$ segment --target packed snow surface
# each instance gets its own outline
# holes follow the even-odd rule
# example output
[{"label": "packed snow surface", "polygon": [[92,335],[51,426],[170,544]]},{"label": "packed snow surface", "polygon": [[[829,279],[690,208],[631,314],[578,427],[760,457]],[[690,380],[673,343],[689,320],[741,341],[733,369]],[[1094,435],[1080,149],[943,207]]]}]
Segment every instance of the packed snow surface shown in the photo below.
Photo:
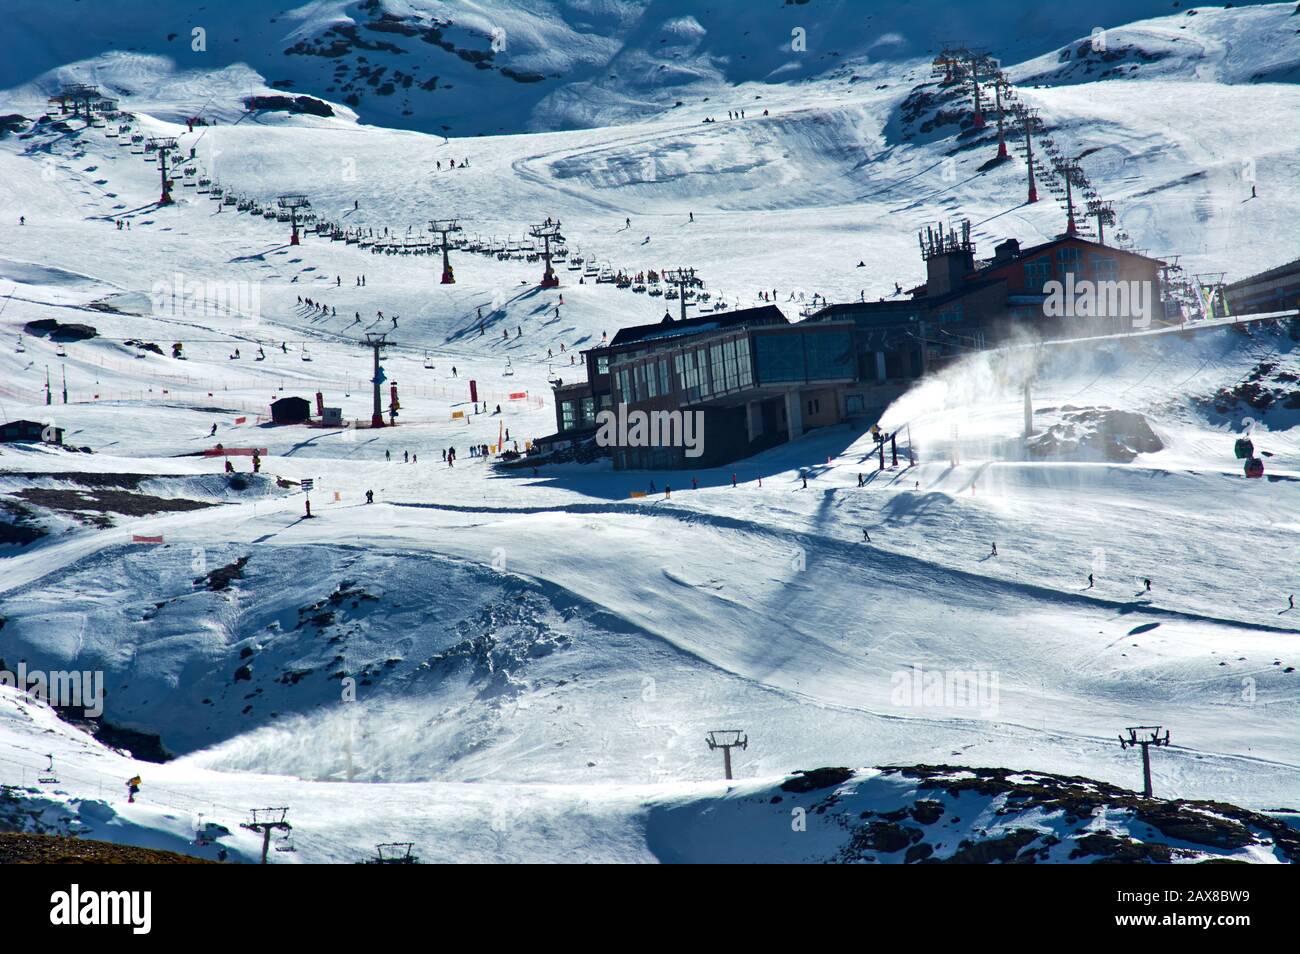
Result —
[{"label": "packed snow surface", "polygon": [[[1299,587],[1300,347],[1281,323],[1046,348],[1035,357],[1034,444],[1026,445],[1015,360],[978,355],[916,385],[880,418],[914,457],[879,471],[867,420],[818,431],[730,467],[696,472],[614,472],[607,463],[503,470],[469,454],[469,444],[523,443],[556,430],[550,380],[580,377],[579,351],[677,306],[559,269],[560,288],[539,289],[541,264],[452,251],[457,283],[440,285],[438,257],[383,255],[308,233],[290,246],[287,223],[242,214],[185,184],[203,176],[263,204],[300,190],[324,219],[402,238],[455,215],[469,237],[519,242],[529,224],[559,219],[571,253],[626,271],[692,265],[729,306],[752,307],[765,289],[792,321],[815,292],[835,302],[887,296],[923,281],[915,228],[967,216],[983,255],[1006,236],[1028,245],[1056,236],[1065,218],[1051,198],[1025,206],[1022,162],[986,168],[996,134],[909,122],[902,104],[930,75],[937,43],[955,37],[992,48],[1067,151],[1078,153],[1134,248],[1236,279],[1293,258],[1300,160],[1284,128],[1299,114],[1297,21],[1289,4],[1172,12],[1163,4],[1092,4],[1086,21],[1046,6],[1028,21],[1003,2],[926,20],[907,3],[809,5],[759,13],[743,38],[734,4],[501,2],[411,3],[175,6],[175,26],[142,5],[0,4],[0,112],[36,120],[61,81],[101,83],[143,134],[180,139],[175,205],[158,206],[158,165],[80,118],[26,126],[0,139],[0,415],[61,427],[65,447],[0,444],[0,529],[0,582],[0,668],[103,672],[106,723],[127,735],[96,741],[34,700],[0,685],[0,783],[46,829],[212,854],[194,835],[211,823],[235,858],[255,859],[258,839],[238,827],[253,807],[289,805],[295,845],[273,861],[358,861],[379,842],[414,841],[425,860],[828,860],[843,840],[822,827],[791,844],[789,809],[759,809],[790,772],[825,765],[1005,766],[1140,787],[1140,757],[1117,740],[1124,727],[1160,723],[1172,737],[1152,758],[1156,794],[1273,810],[1300,805],[1300,622],[1287,600]],[[397,428],[271,426],[268,402],[291,394],[370,419],[368,330],[390,335],[382,366],[401,396]],[[330,89],[334,59],[353,76],[365,51],[351,37],[401,47],[369,51],[369,64],[421,66],[409,95]],[[334,115],[243,112],[245,95],[316,96]],[[735,727],[748,735],[730,787],[704,734]],[[1266,457],[1267,479],[1245,480],[1232,443],[1247,428]],[[899,779],[863,769],[849,788],[892,807]],[[24,330],[41,318],[94,327],[94,338],[61,340]],[[701,816],[770,835],[744,855],[740,839],[703,833]],[[499,20],[507,41],[486,70],[432,40],[488,51]],[[1111,60],[1084,57],[1094,18],[1106,20]],[[266,449],[256,477],[246,456],[201,456],[215,446]],[[791,28],[806,26],[811,60],[790,53]],[[283,50],[321,46],[346,39],[339,57]],[[192,26],[206,27],[210,54],[189,50]],[[128,805],[123,783],[139,773],[142,796]]]}]

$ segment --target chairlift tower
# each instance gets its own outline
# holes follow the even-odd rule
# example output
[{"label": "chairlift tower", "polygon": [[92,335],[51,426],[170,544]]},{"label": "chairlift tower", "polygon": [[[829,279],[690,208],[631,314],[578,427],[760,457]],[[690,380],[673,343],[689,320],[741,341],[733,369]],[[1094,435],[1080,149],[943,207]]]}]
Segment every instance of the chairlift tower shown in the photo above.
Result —
[{"label": "chairlift tower", "polygon": [[725,778],[729,780],[733,779],[731,760],[731,749],[736,746],[743,750],[747,748],[747,737],[742,730],[716,730],[709,732],[706,736],[706,741],[711,751],[721,749],[724,754],[724,762]]},{"label": "chairlift tower", "polygon": [[676,269],[666,270],[663,274],[664,281],[677,286],[679,294],[679,311],[681,320],[685,320],[687,316],[686,311],[686,293],[688,288],[703,287],[704,281],[697,276],[694,268],[678,268]]},{"label": "chairlift tower", "polygon": [[1095,218],[1097,222],[1098,236],[1098,243],[1104,245],[1105,226],[1114,224],[1116,220],[1112,203],[1096,199],[1090,199],[1087,204],[1087,214]]},{"label": "chairlift tower", "polygon": [[991,61],[987,55],[971,51],[965,51],[966,63],[972,87],[974,112],[973,117],[973,127],[978,130],[985,127],[985,119],[981,98],[980,81],[981,75],[987,75]]},{"label": "chairlift tower", "polygon": [[1054,167],[1063,180],[1065,185],[1067,216],[1066,230],[1064,234],[1067,237],[1076,237],[1078,233],[1073,193],[1074,188],[1087,183],[1077,159],[1063,159]]},{"label": "chairlift tower", "polygon": [[170,193],[170,182],[167,171],[167,155],[178,148],[177,140],[173,137],[150,137],[148,143],[157,154],[160,172],[161,184],[160,206],[172,204],[173,200]]},{"label": "chairlift tower", "polygon": [[1027,205],[1038,202],[1038,196],[1034,173],[1034,162],[1032,142],[1032,134],[1042,132],[1043,125],[1037,114],[1037,110],[1024,106],[1022,102],[1012,106],[1012,111],[1025,137],[1025,155],[1028,177],[1028,188]]},{"label": "chairlift tower", "polygon": [[69,83],[62,86],[59,93],[49,101],[59,103],[62,115],[67,113],[67,103],[72,102],[72,114],[76,116],[80,115],[80,111],[84,109],[86,122],[90,123],[92,104],[102,98],[102,94],[97,86],[81,83]]},{"label": "chairlift tower", "polygon": [[382,843],[375,846],[376,856],[363,863],[367,864],[419,864],[419,858],[413,854],[413,843]]},{"label": "chairlift tower", "polygon": [[[1168,746],[1170,742],[1169,731],[1165,730],[1164,735],[1160,736],[1161,726],[1137,726],[1124,729],[1128,734],[1127,738],[1123,735],[1119,736],[1122,748],[1140,747],[1142,752],[1144,785],[1143,796],[1148,798],[1152,797],[1152,788],[1149,753],[1149,746]],[[1144,737],[1139,737],[1138,732],[1147,733]]]},{"label": "chairlift tower", "polygon": [[936,56],[932,63],[932,75],[944,74],[940,85],[947,86],[953,85],[957,80],[955,68],[959,66],[962,49],[960,44],[949,42],[944,42],[941,53]]},{"label": "chairlift tower", "polygon": [[431,232],[439,234],[441,238],[440,247],[442,254],[443,266],[441,284],[455,284],[454,274],[449,262],[449,234],[462,230],[456,219],[447,219],[445,220],[431,220],[429,227]]},{"label": "chairlift tower", "polygon": [[380,365],[380,350],[390,344],[386,341],[386,333],[365,332],[366,346],[373,349],[373,373],[372,377],[373,393],[373,402],[371,426],[377,428],[384,426],[381,393],[381,386],[385,378],[383,371]]},{"label": "chairlift tower", "polygon": [[552,222],[548,219],[545,223],[530,227],[529,234],[534,238],[540,238],[543,242],[543,250],[542,254],[545,265],[544,272],[540,287],[545,288],[558,287],[559,282],[551,263],[551,241],[562,242],[563,238],[559,230],[560,226],[559,220]]},{"label": "chairlift tower", "polygon": [[1009,157],[1008,149],[1006,144],[1005,135],[1004,111],[1002,101],[1003,93],[1010,85],[1004,73],[1000,69],[996,60],[990,60],[994,75],[994,86],[997,115],[998,145],[997,159],[1001,160]]},{"label": "chairlift tower", "polygon": [[239,827],[261,833],[263,837],[263,844],[260,863],[266,865],[272,832],[278,830],[284,831],[286,835],[293,829],[286,819],[288,807],[275,808],[251,809],[251,822],[242,823]]},{"label": "chairlift tower", "polygon": [[310,201],[306,195],[298,194],[283,194],[276,199],[278,207],[289,212],[291,224],[291,232],[290,245],[296,246],[300,244],[300,239],[298,225],[300,212],[304,213],[311,208]]}]

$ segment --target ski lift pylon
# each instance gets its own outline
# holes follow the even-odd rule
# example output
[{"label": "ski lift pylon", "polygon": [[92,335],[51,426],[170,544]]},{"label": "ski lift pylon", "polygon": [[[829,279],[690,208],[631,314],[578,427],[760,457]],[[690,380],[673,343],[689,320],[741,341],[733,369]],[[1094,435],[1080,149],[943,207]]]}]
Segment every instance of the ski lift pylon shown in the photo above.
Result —
[{"label": "ski lift pylon", "polygon": [[43,773],[38,776],[38,781],[42,784],[55,784],[59,783],[59,779],[55,773],[54,766],[54,758],[52,754],[47,754],[48,764]]}]

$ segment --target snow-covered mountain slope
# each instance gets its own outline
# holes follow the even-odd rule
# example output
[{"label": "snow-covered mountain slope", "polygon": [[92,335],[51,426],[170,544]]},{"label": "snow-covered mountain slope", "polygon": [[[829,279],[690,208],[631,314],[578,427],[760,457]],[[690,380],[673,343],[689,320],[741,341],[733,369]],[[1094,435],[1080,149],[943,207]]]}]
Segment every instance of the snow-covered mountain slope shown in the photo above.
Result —
[{"label": "snow-covered mountain slope", "polygon": [[[870,63],[897,64],[926,59],[953,37],[1014,60],[1138,18],[1172,12],[1164,0],[1099,0],[1083,8],[1002,0],[957,5],[940,0],[840,0],[755,4],[745,0],[717,0],[706,5],[684,0],[488,0],[472,4],[450,0],[337,0],[283,5],[247,0],[223,3],[101,4],[56,0],[39,6],[8,0],[0,6],[11,40],[0,68],[0,86],[20,98],[48,94],[61,77],[94,80],[123,98],[124,106],[176,119],[203,111],[226,119],[244,96],[275,93],[304,94],[355,109],[366,123],[460,136],[596,125],[650,117],[688,101],[727,93],[738,84],[783,84],[849,72]],[[1229,81],[1290,78],[1297,61],[1276,43],[1276,16],[1248,11],[1232,17],[1233,34],[1247,24],[1242,46],[1271,52],[1247,74],[1233,66]],[[1144,42],[1193,44],[1224,55],[1223,27],[1198,22],[1132,34]]]},{"label": "snow-covered mountain slope", "polygon": [[[577,377],[574,352],[662,314],[665,302],[562,272],[560,289],[538,289],[539,264],[453,251],[457,284],[438,285],[433,257],[376,255],[310,234],[291,247],[287,224],[235,212],[184,184],[202,175],[260,203],[300,189],[324,219],[403,237],[437,217],[460,216],[467,234],[506,240],[548,216],[562,221],[571,251],[626,269],[695,265],[716,297],[746,307],[773,289],[791,319],[814,292],[838,301],[886,295],[923,277],[913,230],[937,219],[969,216],[982,252],[1009,235],[1027,244],[1058,234],[1064,214],[1052,201],[1023,206],[1023,164],[984,167],[995,146],[931,80],[928,51],[944,39],[989,46],[1068,152],[1077,153],[1136,247],[1236,278],[1294,256],[1297,156],[1283,130],[1298,112],[1292,5],[1186,11],[1126,25],[1165,4],[959,8],[961,21],[902,13],[904,4],[715,5],[503,3],[317,4],[285,11],[212,5],[208,59],[186,53],[197,7],[168,28],[154,9],[54,3],[40,16],[5,10],[27,43],[0,63],[0,111],[28,118],[0,146],[0,416],[60,426],[71,449],[0,445],[0,661],[105,673],[107,743],[172,762],[149,764],[112,751],[0,687],[0,778],[54,826],[155,847],[194,850],[192,816],[203,811],[236,858],[254,856],[242,813],[258,804],[291,804],[303,860],[354,861],[375,842],[415,839],[440,858],[694,860],[725,847],[699,838],[701,817],[782,829],[755,859],[824,860],[873,840],[820,815],[816,850],[784,840],[792,806],[770,801],[788,772],[811,765],[995,765],[1137,785],[1138,757],[1115,740],[1122,727],[1158,720],[1174,740],[1152,756],[1156,793],[1271,810],[1300,804],[1300,635],[1287,598],[1297,590],[1300,354],[1291,324],[1142,337],[1044,351],[1034,385],[1036,440],[1021,441],[1022,401],[1004,357],[977,357],[922,383],[885,412],[882,424],[906,432],[919,462],[879,472],[862,427],[829,428],[731,467],[689,474],[613,473],[605,463],[498,472],[465,447],[552,433],[551,379]],[[96,81],[120,96],[140,134],[179,136],[183,158],[174,206],[158,207],[159,169],[106,130],[72,119],[36,122],[60,79]],[[379,430],[268,426],[267,402],[293,394],[369,418],[367,329],[391,335],[383,367],[402,395],[401,426]],[[916,806],[916,780],[864,771],[844,803],[883,813]],[[411,59],[439,86],[387,94],[356,76],[363,55],[391,70]],[[335,115],[242,113],[242,96],[279,93],[319,96]],[[730,794],[703,733],[730,726],[749,733]],[[1250,417],[1271,479],[1245,481],[1231,443]],[[1029,847],[1061,861],[1088,835],[1061,816]],[[266,449],[261,475],[223,473],[215,442]],[[912,692],[930,674],[974,674],[978,698]],[[507,21],[507,44],[481,69],[455,51],[485,50],[496,18]],[[791,26],[807,23],[810,57],[785,70]],[[28,323],[48,319],[95,329],[59,342]],[[1113,829],[1146,843],[1148,832],[1117,803]],[[920,838],[941,858],[958,849],[939,823]],[[62,785],[27,792],[52,751]],[[1094,55],[1090,21],[1111,19],[1106,56]],[[146,778],[142,801],[124,805],[122,783],[138,772]],[[334,42],[349,46],[336,57],[282,50]],[[1225,853],[1280,861],[1261,841]],[[303,520],[302,479],[313,479],[314,520]],[[202,110],[219,124],[187,130],[181,119]],[[470,411],[468,380],[489,408]],[[80,29],[47,29],[77,13]]]},{"label": "snow-covered mountain slope", "polygon": [[[292,834],[275,840],[274,863],[358,862],[374,856],[374,844],[410,840],[422,862],[542,861],[796,863],[1188,863],[1211,861],[1288,864],[1300,860],[1300,832],[1295,811],[1251,812],[1226,803],[1140,798],[1128,790],[1071,776],[997,769],[927,766],[858,770],[827,768],[735,782],[631,784],[514,784],[485,778],[472,785],[437,782],[353,785],[200,769],[185,762],[156,765],[123,759],[68,728],[40,707],[18,702],[10,690],[0,688],[0,731],[9,742],[0,760],[14,783],[0,790],[0,826],[7,830],[78,836],[229,860],[255,862],[261,851],[260,837],[237,827],[250,803],[288,805]],[[142,777],[142,794],[134,804],[112,795],[114,785],[134,772]]]}]

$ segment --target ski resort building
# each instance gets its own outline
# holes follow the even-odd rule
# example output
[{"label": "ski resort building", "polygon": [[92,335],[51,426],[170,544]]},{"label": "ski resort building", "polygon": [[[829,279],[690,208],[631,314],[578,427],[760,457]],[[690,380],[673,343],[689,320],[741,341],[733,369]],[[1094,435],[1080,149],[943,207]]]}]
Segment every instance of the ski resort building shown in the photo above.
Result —
[{"label": "ski resort building", "polygon": [[1290,262],[1227,285],[1222,289],[1230,314],[1256,314],[1300,308],[1300,258]]},{"label": "ski resort building", "polygon": [[[608,345],[584,352],[587,381],[556,386],[557,434],[537,442],[543,450],[594,437],[611,451],[616,469],[660,469],[718,466],[801,435],[806,429],[841,422],[846,411],[839,390],[856,380],[852,326],[847,323],[792,324],[775,305],[679,320],[667,316],[659,323],[621,329]],[[637,421],[641,415],[655,435],[639,434]]]},{"label": "ski resort building", "polygon": [[270,405],[272,421],[277,424],[296,424],[308,421],[310,417],[310,404],[306,399],[295,396],[289,396],[277,400]]},{"label": "ski resort building", "polygon": [[16,420],[0,425],[0,443],[34,443],[43,442],[57,444],[63,443],[64,428],[54,427],[47,428],[39,422],[27,420]]},{"label": "ski resort building", "polygon": [[612,453],[615,469],[665,469],[718,466],[801,436],[806,430],[857,418],[874,418],[923,374],[965,354],[1020,336],[1079,337],[1143,328],[1164,313],[1160,293],[1161,261],[1070,235],[1023,250],[1014,238],[1000,243],[989,261],[977,262],[967,222],[958,230],[928,230],[920,235],[927,280],[906,298],[830,305],[793,325],[775,305],[707,315],[621,329],[608,344],[584,352],[586,380],[555,386],[557,433],[535,442],[539,451],[556,450],[593,437]]},{"label": "ski resort building", "polygon": [[[993,258],[977,263],[967,222],[958,230],[926,230],[919,237],[927,272],[925,283],[910,290],[911,298],[830,305],[810,318],[814,321],[851,321],[875,346],[875,368],[869,359],[863,363],[864,380],[887,379],[900,370],[922,374],[932,363],[1020,336],[1067,338],[1130,331],[1164,319],[1160,274],[1165,262],[1068,234],[1025,250],[1012,237],[995,246]],[[897,368],[888,368],[891,354]]]}]

